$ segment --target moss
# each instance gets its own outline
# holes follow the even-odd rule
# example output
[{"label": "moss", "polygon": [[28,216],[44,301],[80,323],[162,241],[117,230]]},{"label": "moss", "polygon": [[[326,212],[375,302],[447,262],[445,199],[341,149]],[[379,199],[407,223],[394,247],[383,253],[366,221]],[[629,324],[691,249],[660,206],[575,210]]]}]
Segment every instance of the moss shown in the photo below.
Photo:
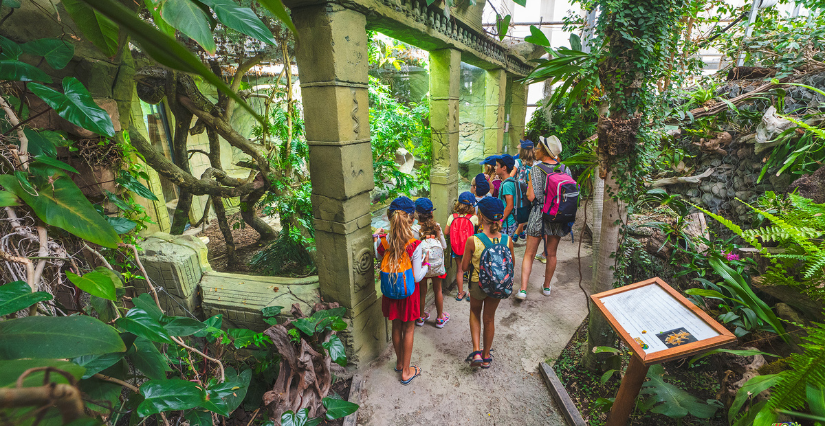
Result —
[{"label": "moss", "polygon": [[759,374],[762,375],[776,374],[786,370],[789,368],[786,359],[783,358],[770,363],[763,366],[758,369]]}]

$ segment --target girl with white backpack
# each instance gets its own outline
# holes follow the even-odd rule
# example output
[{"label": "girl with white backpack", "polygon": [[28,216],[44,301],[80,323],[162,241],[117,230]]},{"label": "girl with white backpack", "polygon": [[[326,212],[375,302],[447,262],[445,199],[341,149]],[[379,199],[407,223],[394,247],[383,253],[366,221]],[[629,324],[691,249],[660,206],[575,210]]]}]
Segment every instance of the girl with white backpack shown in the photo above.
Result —
[{"label": "girl with white backpack", "polygon": [[446,277],[445,252],[447,246],[441,226],[434,220],[433,215],[434,208],[432,202],[428,198],[422,197],[415,201],[416,214],[418,218],[419,236],[421,241],[422,252],[429,255],[429,270],[420,283],[420,304],[422,312],[420,317],[416,321],[416,326],[423,326],[426,320],[430,318],[429,312],[423,311],[425,306],[428,287],[426,279],[431,279],[437,313],[435,326],[440,329],[449,321],[451,315],[443,310],[443,303],[442,282]]}]

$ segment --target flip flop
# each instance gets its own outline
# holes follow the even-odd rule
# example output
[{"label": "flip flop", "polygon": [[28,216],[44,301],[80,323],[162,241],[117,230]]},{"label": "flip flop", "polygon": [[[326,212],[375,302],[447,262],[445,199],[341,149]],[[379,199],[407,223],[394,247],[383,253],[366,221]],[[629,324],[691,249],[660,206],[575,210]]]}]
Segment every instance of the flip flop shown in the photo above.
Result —
[{"label": "flip flop", "polygon": [[401,380],[401,384],[406,386],[407,385],[411,383],[415,378],[421,375],[422,371],[418,366],[413,366],[415,370],[415,374],[413,376],[406,380]]},{"label": "flip flop", "polygon": [[465,291],[465,292],[460,293],[456,295],[455,299],[456,301],[460,301],[466,297],[467,295],[468,297],[468,292]]},{"label": "flip flop", "polygon": [[401,372],[404,370],[400,369],[394,367],[394,371],[397,372]]}]

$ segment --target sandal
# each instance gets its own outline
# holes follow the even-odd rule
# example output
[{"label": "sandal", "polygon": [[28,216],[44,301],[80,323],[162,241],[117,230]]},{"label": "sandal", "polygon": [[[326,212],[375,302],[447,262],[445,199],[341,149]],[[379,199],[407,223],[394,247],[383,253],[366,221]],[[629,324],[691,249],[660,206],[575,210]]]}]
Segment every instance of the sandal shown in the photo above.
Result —
[{"label": "sandal", "polygon": [[440,329],[443,328],[446,323],[450,320],[450,316],[448,312],[443,312],[442,317],[443,318],[438,318],[436,319],[436,323],[435,327]]},{"label": "sandal", "polygon": [[457,294],[455,298],[456,301],[460,301],[466,297],[468,296],[468,292],[464,291],[462,292]]},{"label": "sandal", "polygon": [[401,380],[401,384],[403,385],[407,385],[411,383],[415,378],[421,375],[422,371],[418,366],[412,366],[415,370],[415,374],[413,376],[406,380]]},{"label": "sandal", "polygon": [[480,367],[484,369],[489,369],[493,360],[493,356],[491,353],[489,358],[483,358]]},{"label": "sandal", "polygon": [[430,318],[430,314],[428,312],[424,312],[424,313],[425,314],[415,321],[415,324],[418,326],[423,326],[426,320],[427,320]]},{"label": "sandal", "polygon": [[[482,351],[473,351],[464,361],[470,363],[470,367],[477,368],[481,366],[483,361],[482,355]],[[480,356],[478,357],[480,358],[475,358],[476,355]]]}]

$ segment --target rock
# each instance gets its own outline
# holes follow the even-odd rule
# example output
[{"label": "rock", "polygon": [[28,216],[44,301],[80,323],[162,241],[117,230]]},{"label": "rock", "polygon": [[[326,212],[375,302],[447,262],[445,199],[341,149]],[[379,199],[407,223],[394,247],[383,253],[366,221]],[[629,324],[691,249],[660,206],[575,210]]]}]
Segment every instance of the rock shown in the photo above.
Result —
[{"label": "rock", "polygon": [[686,191],[685,195],[692,198],[692,197],[696,197],[699,196],[700,192],[698,189],[693,188]]},{"label": "rock", "polygon": [[722,161],[720,159],[716,158],[712,160],[711,159],[710,165],[714,167],[721,165]]},{"label": "rock", "polygon": [[727,191],[725,187],[725,184],[721,182],[718,182],[712,186],[712,192],[716,197],[721,198],[725,198],[727,194]]},{"label": "rock", "polygon": [[736,156],[740,158],[741,159],[747,158],[751,153],[751,149],[747,146],[743,146],[736,151]]},{"label": "rock", "polygon": [[780,142],[775,139],[779,134],[795,125],[794,123],[788,120],[780,118],[776,115],[776,109],[772,105],[764,114],[760,123],[757,127],[755,142],[755,153],[758,154],[763,151],[778,144]]},{"label": "rock", "polygon": [[778,177],[773,173],[769,173],[768,179],[775,191],[780,192],[784,190],[791,182],[791,177],[788,173],[784,173]]},{"label": "rock", "polygon": [[784,320],[793,322],[801,324],[804,323],[803,318],[795,310],[785,303],[777,303],[775,306],[777,317]]},{"label": "rock", "polygon": [[744,201],[747,201],[753,194],[753,192],[749,191],[736,191],[735,193],[735,197],[740,199]]},{"label": "rock", "polygon": [[734,98],[740,95],[741,89],[738,85],[731,85],[731,86],[730,90],[728,94],[729,98]]},{"label": "rock", "polygon": [[700,184],[700,188],[702,192],[710,192],[713,184],[710,182],[702,182],[704,183]]},{"label": "rock", "polygon": [[817,171],[809,175],[804,175],[793,182],[787,189],[788,193],[796,190],[797,195],[812,199],[815,203],[820,204],[825,203],[825,167],[820,167]]},{"label": "rock", "polygon": [[713,194],[709,193],[704,193],[701,198],[702,203],[711,209],[712,205],[714,208],[717,204],[714,199],[714,198]]},{"label": "rock", "polygon": [[739,176],[735,176],[733,180],[733,188],[736,190],[738,190],[742,188],[743,186],[743,179]]}]

